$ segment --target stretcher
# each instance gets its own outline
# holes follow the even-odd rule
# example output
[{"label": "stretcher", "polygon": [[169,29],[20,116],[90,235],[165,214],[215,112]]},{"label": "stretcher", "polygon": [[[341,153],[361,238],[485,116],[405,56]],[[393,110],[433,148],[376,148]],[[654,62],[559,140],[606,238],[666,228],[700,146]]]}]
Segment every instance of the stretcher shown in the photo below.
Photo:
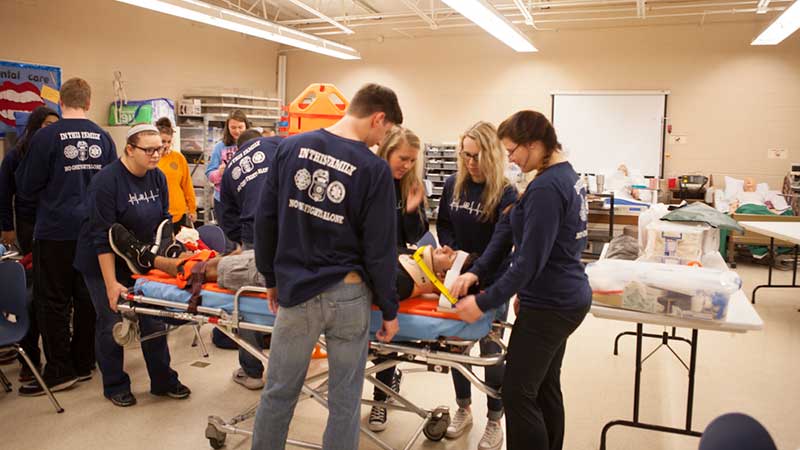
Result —
[{"label": "stretcher", "polygon": [[[443,374],[455,369],[486,395],[499,399],[499,392],[487,385],[473,372],[472,367],[489,367],[504,361],[506,348],[500,337],[500,330],[510,325],[493,323],[494,311],[487,312],[477,323],[468,324],[457,319],[456,314],[439,311],[438,298],[434,296],[401,301],[398,317],[400,330],[391,343],[383,343],[374,339],[374,334],[382,325],[382,315],[376,308],[373,312],[371,327],[373,338],[370,342],[368,361],[381,360],[380,364],[372,365],[365,370],[364,379],[388,395],[386,403],[362,399],[362,405],[376,405],[417,415],[422,421],[403,448],[410,449],[422,434],[434,442],[443,438],[450,423],[449,408],[442,406],[428,409],[418,406],[375,378],[376,373],[399,364],[414,365],[415,369],[404,368],[404,372],[425,371]],[[115,332],[137,333],[135,322],[138,314],[163,318],[173,323],[177,321],[195,326],[211,324],[235,341],[240,347],[267,364],[269,357],[239,336],[238,330],[249,330],[271,334],[275,317],[269,310],[264,287],[244,287],[234,293],[209,283],[203,286],[201,304],[194,309],[189,306],[190,293],[179,288],[174,280],[162,275],[152,274],[138,279],[133,289],[121,295],[121,301],[118,306],[123,318],[122,325]],[[210,416],[205,434],[211,446],[216,449],[223,447],[228,434],[253,435],[251,431],[240,425],[253,418],[258,406],[257,402],[240,414],[227,421],[217,416]],[[307,378],[300,399],[311,399],[327,408],[328,373],[324,372]],[[469,356],[469,350],[484,336],[497,342],[502,351],[498,354],[483,356]],[[394,449],[362,424],[361,432],[379,447],[388,450]],[[316,444],[288,439],[287,444],[303,448],[322,448]],[[323,335],[318,342],[325,349],[325,340]],[[115,335],[115,339],[125,339]]]}]

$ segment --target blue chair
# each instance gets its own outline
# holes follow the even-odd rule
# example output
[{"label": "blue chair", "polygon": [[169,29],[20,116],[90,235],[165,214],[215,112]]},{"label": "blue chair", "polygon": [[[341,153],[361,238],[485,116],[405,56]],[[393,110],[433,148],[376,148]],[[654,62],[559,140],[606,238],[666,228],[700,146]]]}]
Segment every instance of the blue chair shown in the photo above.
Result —
[{"label": "blue chair", "polygon": [[[44,387],[47,395],[58,413],[62,413],[64,411],[49,388],[47,387],[38,370],[19,343],[27,333],[29,325],[29,318],[26,303],[27,294],[25,272],[24,267],[16,261],[1,261],[0,266],[0,286],[3,286],[3,291],[0,295],[0,348],[7,347],[15,349],[31,370],[39,384]],[[3,385],[6,392],[11,392],[11,384],[0,370],[0,381]],[[9,320],[13,316],[15,320]]]},{"label": "blue chair", "polygon": [[756,419],[741,413],[729,413],[716,418],[706,427],[699,444],[699,450],[777,450],[776,446],[767,430]]}]

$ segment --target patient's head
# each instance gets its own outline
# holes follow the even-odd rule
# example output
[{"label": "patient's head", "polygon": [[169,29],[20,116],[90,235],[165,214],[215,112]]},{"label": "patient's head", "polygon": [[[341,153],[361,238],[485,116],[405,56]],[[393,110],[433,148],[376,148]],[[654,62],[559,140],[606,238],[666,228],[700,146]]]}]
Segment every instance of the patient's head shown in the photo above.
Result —
[{"label": "patient's head", "polygon": [[743,186],[743,191],[746,192],[756,192],[756,185],[757,187],[756,180],[752,177],[747,177],[744,179]]},{"label": "patient's head", "polygon": [[431,269],[439,278],[443,278],[443,276],[452,266],[455,261],[457,254],[457,252],[453,250],[448,246],[444,246],[434,249],[432,252],[432,265]]},{"label": "patient's head", "polygon": [[[431,270],[436,274],[437,278],[444,279],[446,273],[454,264],[459,252],[452,249],[448,246],[445,246],[434,249],[432,252],[432,265]],[[461,269],[461,273],[467,272],[477,258],[478,254],[469,254],[466,259]]]}]

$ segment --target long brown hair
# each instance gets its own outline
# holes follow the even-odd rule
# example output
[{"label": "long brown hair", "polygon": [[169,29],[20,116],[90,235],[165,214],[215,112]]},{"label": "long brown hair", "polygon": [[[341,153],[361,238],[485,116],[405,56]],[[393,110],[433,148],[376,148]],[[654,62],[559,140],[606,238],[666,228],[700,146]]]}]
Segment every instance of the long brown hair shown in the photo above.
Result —
[{"label": "long brown hair", "polygon": [[225,122],[224,132],[223,137],[223,141],[224,145],[228,147],[236,145],[236,140],[230,133],[228,125],[231,120],[235,120],[239,122],[245,123],[245,130],[251,127],[250,123],[246,115],[243,111],[237,109],[230,112]]},{"label": "long brown hair", "polygon": [[561,149],[561,145],[558,141],[556,133],[554,128],[548,119],[541,113],[530,110],[523,110],[514,114],[502,122],[498,128],[498,135],[499,139],[508,139],[512,141],[516,144],[525,146],[538,141],[542,142],[544,146],[544,155],[539,173],[548,168],[553,153]]},{"label": "long brown hair", "polygon": [[466,161],[461,155],[464,139],[468,138],[473,139],[480,150],[478,163],[485,178],[484,188],[481,197],[482,210],[480,220],[486,222],[494,220],[497,207],[501,200],[505,189],[509,184],[504,174],[504,151],[496,130],[490,122],[479,121],[468,129],[461,135],[458,146],[458,168],[454,190],[453,198],[457,203],[465,191],[466,183],[470,176],[466,166]]},{"label": "long brown hair", "polygon": [[[377,152],[377,155],[388,162],[393,152],[398,149],[405,143],[414,148],[420,151],[421,147],[421,142],[418,136],[410,130],[399,126],[394,126],[383,140]],[[418,157],[414,165],[403,177],[400,181],[401,198],[399,200],[404,209],[409,193],[415,184],[419,184],[421,189],[421,162],[422,158]]]}]

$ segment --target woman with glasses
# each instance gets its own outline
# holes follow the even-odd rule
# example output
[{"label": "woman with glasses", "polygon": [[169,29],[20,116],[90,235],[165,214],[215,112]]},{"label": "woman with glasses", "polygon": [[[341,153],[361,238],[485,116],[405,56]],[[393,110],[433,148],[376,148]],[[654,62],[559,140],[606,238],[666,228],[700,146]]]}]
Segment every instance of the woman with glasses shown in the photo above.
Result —
[{"label": "woman with glasses", "polygon": [[[437,220],[437,231],[439,243],[453,249],[481,255],[487,247],[494,231],[504,212],[517,198],[517,191],[504,176],[506,157],[496,130],[492,124],[481,121],[468,128],[461,137],[458,147],[458,171],[446,180],[439,205]],[[459,371],[452,371],[458,407],[445,436],[451,439],[460,437],[472,424],[471,403],[471,384]],[[500,420],[503,415],[502,400],[487,396],[487,425],[478,446],[480,450],[499,449],[503,441],[503,432]],[[508,267],[509,246],[501,263],[480,279],[480,289],[487,289]],[[503,363],[485,369],[485,382],[492,387],[498,390],[502,384],[504,367]],[[480,340],[481,355],[489,355],[501,352],[499,346],[487,338]],[[497,310],[498,320],[505,320],[508,313],[508,298]]]},{"label": "woman with glasses", "polygon": [[[136,404],[136,399],[130,389],[130,380],[123,368],[123,349],[112,338],[112,328],[120,319],[116,313],[119,296],[133,285],[132,271],[121,258],[115,256],[109,237],[111,226],[116,223],[123,225],[140,241],[156,243],[151,251],[160,254],[163,240],[170,237],[172,231],[168,200],[168,189],[164,174],[157,167],[164,147],[157,127],[149,124],[142,124],[132,127],[127,134],[127,144],[121,157],[98,172],[92,180],[89,187],[87,200],[89,216],[82,225],[74,264],[82,273],[97,314],[95,344],[97,362],[102,374],[104,395],[116,406],[125,407]],[[165,335],[140,343],[150,378],[150,392],[154,395],[182,399],[190,396],[190,390],[179,382],[177,373],[170,368],[170,356]],[[141,316],[139,323],[142,335],[148,335],[164,330],[164,322]]]},{"label": "woman with glasses", "polygon": [[172,150],[172,144],[174,132],[170,118],[164,117],[156,122],[163,145],[163,150],[157,167],[164,173],[167,181],[169,204],[169,211],[172,217],[174,231],[177,235],[183,225],[192,228],[196,217],[196,201],[194,189],[187,161],[181,152]]},{"label": "woman with glasses", "polygon": [[561,368],[568,338],[582,322],[591,305],[591,292],[580,256],[586,246],[588,219],[586,188],[562,151],[553,126],[543,114],[532,111],[519,111],[504,121],[498,129],[498,135],[511,160],[526,173],[536,170],[538,174],[509,212],[511,239],[499,226],[486,250],[469,271],[458,278],[451,289],[459,296],[465,295],[469,287],[483,279],[487,270],[503,257],[509,244],[515,245],[510,267],[484,293],[463,297],[456,306],[459,317],[468,322],[475,322],[484,312],[500,306],[515,294],[517,315],[510,338],[502,389],[502,394],[506,417],[508,449],[560,450],[563,445],[565,416],[560,381]]}]

